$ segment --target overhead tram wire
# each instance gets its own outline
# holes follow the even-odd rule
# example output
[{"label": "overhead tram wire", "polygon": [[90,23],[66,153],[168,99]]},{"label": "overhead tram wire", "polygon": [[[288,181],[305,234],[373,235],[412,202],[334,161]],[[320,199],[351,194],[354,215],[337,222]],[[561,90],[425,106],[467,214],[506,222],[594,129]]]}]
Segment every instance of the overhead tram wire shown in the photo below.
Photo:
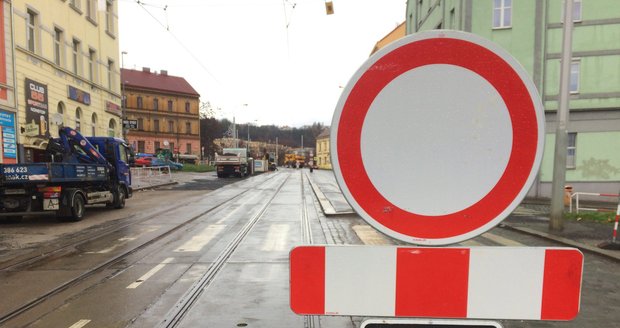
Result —
[{"label": "overhead tram wire", "polygon": [[200,60],[173,32],[171,32],[168,24],[164,24],[151,13],[145,6],[150,6],[156,8],[164,10],[166,13],[166,20],[167,18],[167,12],[168,4],[163,7],[149,4],[139,0],[135,0],[136,4],[137,4],[152,18],[166,30],[185,51],[197,62],[206,73],[214,79],[217,83],[221,85],[220,81],[218,80],[216,76],[209,71],[209,70]]}]

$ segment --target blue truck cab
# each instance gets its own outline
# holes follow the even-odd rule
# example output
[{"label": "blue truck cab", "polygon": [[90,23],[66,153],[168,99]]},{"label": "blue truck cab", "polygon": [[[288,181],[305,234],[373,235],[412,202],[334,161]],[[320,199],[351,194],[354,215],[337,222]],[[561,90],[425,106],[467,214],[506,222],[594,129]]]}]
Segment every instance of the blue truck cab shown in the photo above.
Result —
[{"label": "blue truck cab", "polygon": [[110,137],[84,137],[76,130],[63,126],[59,131],[60,138],[49,139],[46,151],[47,162],[40,163],[0,164],[0,217],[20,218],[25,215],[52,214],[75,221],[82,220],[85,210],[85,205],[104,204],[109,207],[124,208],[126,199],[132,196],[130,164],[133,160],[133,153],[130,146],[122,139]]}]

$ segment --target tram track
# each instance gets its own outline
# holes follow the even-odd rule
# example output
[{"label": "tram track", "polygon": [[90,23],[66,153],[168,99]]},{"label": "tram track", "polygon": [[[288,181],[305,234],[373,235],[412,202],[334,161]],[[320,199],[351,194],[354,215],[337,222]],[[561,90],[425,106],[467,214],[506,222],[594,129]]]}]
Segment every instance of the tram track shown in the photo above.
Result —
[{"label": "tram track", "polygon": [[166,315],[157,327],[162,328],[166,328],[177,327],[182,321],[185,315],[190,312],[192,307],[202,294],[205,289],[211,284],[217,275],[223,268],[228,260],[256,224],[264,215],[267,210],[284,185],[288,181],[289,175],[282,182],[268,200],[260,209],[242,228],[228,244],[218,255],[206,271],[179,300]]},{"label": "tram track", "polygon": [[[309,177],[302,172],[300,172],[301,176],[301,220],[302,240],[304,244],[309,245],[314,244],[314,239],[312,233],[311,223],[308,214],[308,207],[306,197],[306,185],[309,185]],[[318,319],[316,316],[306,315],[304,317],[304,328],[313,328],[317,326]],[[311,198],[313,194],[309,192],[309,195]],[[307,180],[307,183],[304,183],[304,180]]]},{"label": "tram track", "polygon": [[[248,188],[223,199],[216,204],[152,238],[105,260],[76,276],[71,278],[64,282],[43,292],[15,308],[4,313],[0,313],[0,326],[23,314],[56,295],[100,272],[104,269],[122,261],[131,255],[167,237],[207,215],[216,211],[233,202],[252,189]],[[80,245],[102,238],[134,225],[142,224],[160,215],[168,213],[181,206],[195,202],[197,198],[193,197],[181,203],[156,212],[157,215],[150,213],[128,223],[123,223],[86,235],[82,238],[58,245],[51,245],[44,251],[39,251],[12,261],[3,263],[0,271],[18,271],[49,259],[53,256],[59,257],[80,254],[78,250]],[[274,179],[278,175],[272,175],[257,184]]]}]

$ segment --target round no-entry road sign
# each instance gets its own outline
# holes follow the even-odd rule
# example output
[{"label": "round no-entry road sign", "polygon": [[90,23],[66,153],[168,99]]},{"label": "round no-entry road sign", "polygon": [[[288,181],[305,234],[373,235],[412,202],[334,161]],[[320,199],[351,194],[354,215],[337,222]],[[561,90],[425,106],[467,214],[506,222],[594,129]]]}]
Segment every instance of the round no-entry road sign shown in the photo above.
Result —
[{"label": "round no-entry road sign", "polygon": [[544,139],[544,113],[540,98],[526,71],[511,55],[490,41],[468,33],[449,31],[431,31],[405,37],[387,46],[368,59],[353,76],[345,88],[337,105],[332,122],[331,141],[332,162],[337,180],[346,198],[359,215],[375,228],[394,238],[414,244],[437,245],[456,243],[476,236],[492,228],[512,212],[525,196],[532,184],[540,166]]}]

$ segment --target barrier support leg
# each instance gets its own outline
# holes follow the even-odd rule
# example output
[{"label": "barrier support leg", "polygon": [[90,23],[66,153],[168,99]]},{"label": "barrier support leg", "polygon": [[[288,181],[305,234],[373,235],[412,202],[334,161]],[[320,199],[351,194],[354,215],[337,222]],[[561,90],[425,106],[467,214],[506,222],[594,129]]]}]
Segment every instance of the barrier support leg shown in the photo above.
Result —
[{"label": "barrier support leg", "polygon": [[611,250],[620,250],[620,243],[617,242],[618,224],[619,226],[620,216],[620,205],[619,203],[617,210],[615,218],[614,228],[613,232],[613,236],[611,241],[606,241],[598,245],[599,248]]}]

